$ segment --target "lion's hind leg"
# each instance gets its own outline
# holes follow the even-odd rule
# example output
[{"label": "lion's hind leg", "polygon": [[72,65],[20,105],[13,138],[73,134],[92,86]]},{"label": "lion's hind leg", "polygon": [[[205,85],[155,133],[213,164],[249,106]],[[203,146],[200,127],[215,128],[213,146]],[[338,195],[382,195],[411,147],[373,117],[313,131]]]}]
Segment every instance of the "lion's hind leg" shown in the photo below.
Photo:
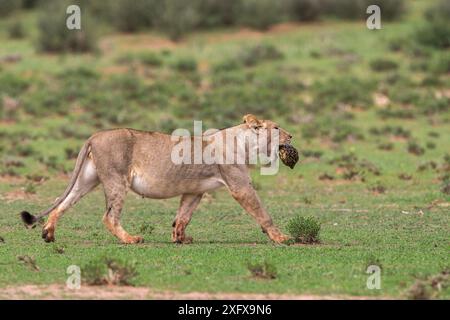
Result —
[{"label": "lion's hind leg", "polygon": [[123,243],[127,244],[142,243],[144,239],[140,236],[133,236],[127,233],[123,228],[120,221],[122,210],[128,187],[126,179],[116,175],[112,174],[106,181],[102,181],[105,191],[107,209],[103,218],[103,222],[109,231],[119,239]]},{"label": "lion's hind leg", "polygon": [[42,238],[47,242],[53,242],[55,239],[54,235],[57,222],[64,212],[76,203],[85,195],[97,186],[100,182],[93,161],[90,159],[85,162],[79,175],[71,191],[66,197],[56,208],[52,210],[42,232]]}]

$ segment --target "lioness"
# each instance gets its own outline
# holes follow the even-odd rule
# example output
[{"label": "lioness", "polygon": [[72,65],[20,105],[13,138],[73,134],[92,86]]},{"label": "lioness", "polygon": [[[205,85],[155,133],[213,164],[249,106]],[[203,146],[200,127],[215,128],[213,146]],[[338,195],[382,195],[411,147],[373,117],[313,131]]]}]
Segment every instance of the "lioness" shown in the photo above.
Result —
[{"label": "lioness", "polygon": [[[115,129],[96,133],[85,142],[78,156],[70,182],[65,191],[50,208],[35,216],[25,211],[20,214],[27,227],[33,227],[43,216],[50,215],[43,228],[42,235],[46,242],[55,241],[55,229],[57,222],[64,212],[101,183],[104,189],[106,201],[106,211],[103,217],[104,224],[121,242],[129,244],[143,242],[143,237],[128,234],[121,225],[120,218],[126,194],[129,188],[141,196],[156,199],[163,199],[182,195],[180,205],[173,224],[172,240],[177,243],[189,243],[193,239],[185,235],[185,230],[204,193],[221,187],[226,186],[235,200],[258,222],[270,239],[279,244],[290,238],[280,232],[265,209],[252,185],[247,164],[174,164],[171,160],[171,153],[175,143],[170,135],[157,132],[148,132],[130,129]],[[245,132],[249,130],[258,135],[269,130],[277,131],[279,144],[289,144],[292,137],[288,132],[282,129],[273,121],[257,119],[254,115],[245,115],[242,124],[221,130],[211,135],[225,135],[234,131]],[[270,138],[267,147],[272,147]]]}]

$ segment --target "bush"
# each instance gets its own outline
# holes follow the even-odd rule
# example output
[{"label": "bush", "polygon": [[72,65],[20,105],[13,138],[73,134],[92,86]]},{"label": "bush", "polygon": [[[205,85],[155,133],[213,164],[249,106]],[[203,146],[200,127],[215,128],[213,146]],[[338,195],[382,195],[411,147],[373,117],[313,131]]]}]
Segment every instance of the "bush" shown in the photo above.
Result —
[{"label": "bush", "polygon": [[321,226],[319,222],[316,218],[312,217],[307,217],[297,216],[290,220],[287,226],[288,231],[293,238],[295,242],[300,243],[319,243],[319,234]]},{"label": "bush", "polygon": [[375,87],[375,83],[370,80],[365,80],[349,76],[329,79],[326,81],[321,83],[317,83],[314,85],[315,93],[314,105],[315,107],[314,112],[318,112],[328,107],[331,107],[335,109],[341,104],[348,104],[352,106],[364,107],[365,108],[369,107],[372,103],[371,94]]},{"label": "bush", "polygon": [[265,279],[275,279],[277,276],[277,271],[275,266],[267,261],[262,262],[264,263],[248,263],[247,267],[253,277]]},{"label": "bush", "polygon": [[271,0],[245,0],[242,5],[238,18],[239,23],[245,26],[261,30],[267,30],[271,26],[281,21],[281,9],[279,5],[279,2]]},{"label": "bush", "polygon": [[21,2],[17,0],[1,0],[0,3],[0,17],[4,17],[9,15],[10,14],[14,11],[20,8],[21,4]]},{"label": "bush", "polygon": [[88,14],[83,13],[82,18],[82,26],[81,30],[69,30],[66,26],[66,9],[68,4],[64,1],[51,1],[48,6],[45,7],[41,10],[38,21],[38,28],[39,32],[37,44],[39,50],[47,52],[84,52],[96,50],[96,37],[90,26],[92,22]]},{"label": "bush", "polygon": [[160,30],[168,35],[170,39],[176,41],[182,38],[187,33],[193,30],[198,25],[200,18],[196,9],[190,1],[180,0],[167,0],[163,2],[163,8],[159,18],[157,20],[157,26]]},{"label": "bush", "polygon": [[12,23],[8,28],[8,34],[11,39],[20,39],[24,37],[25,37],[25,32],[21,23],[17,21],[17,22]]},{"label": "bush", "polygon": [[30,81],[26,80],[21,77],[11,73],[0,72],[0,97],[4,95],[13,97],[17,97],[27,90],[31,84]]},{"label": "bush", "polygon": [[143,52],[145,53],[141,53],[136,56],[137,60],[141,62],[141,63],[145,65],[157,67],[162,65],[163,63],[163,61],[160,56],[152,52]]},{"label": "bush", "polygon": [[89,263],[82,268],[82,277],[84,282],[89,285],[132,285],[132,281],[137,275],[135,264],[135,262],[123,262],[119,260],[106,258],[93,261]]},{"label": "bush", "polygon": [[436,56],[431,62],[429,67],[432,72],[439,75],[440,74],[449,74],[450,72],[450,55],[446,52]]},{"label": "bush", "polygon": [[116,0],[110,2],[109,10],[111,11],[109,19],[113,26],[119,30],[125,32],[134,32],[142,29],[151,27],[155,25],[155,22],[158,16],[161,12],[161,3],[164,1],[154,0],[135,0],[131,1],[127,0]]},{"label": "bush", "polygon": [[235,59],[241,64],[248,67],[253,66],[257,64],[262,61],[283,59],[283,55],[274,45],[268,44],[259,44],[252,47],[242,49],[237,55]]},{"label": "bush", "polygon": [[199,17],[198,26],[201,28],[206,28],[222,26],[227,25],[232,25],[236,23],[237,16],[239,12],[241,6],[242,0],[199,0],[198,3],[198,9]]},{"label": "bush", "polygon": [[371,69],[374,71],[378,71],[382,72],[383,71],[387,71],[394,70],[398,68],[398,64],[394,61],[386,59],[384,59],[380,58],[382,59],[377,59],[372,61],[370,64]]},{"label": "bush", "polygon": [[190,57],[183,57],[179,59],[172,64],[172,68],[178,71],[183,72],[193,72],[197,70],[197,62],[194,58]]},{"label": "bush", "polygon": [[418,42],[425,45],[442,49],[449,48],[450,46],[450,2],[446,0],[441,0],[439,4],[428,10],[425,15],[426,21],[423,25],[416,30],[415,35]]},{"label": "bush", "polygon": [[321,7],[320,1],[314,0],[287,0],[288,2],[287,6],[288,12],[293,19],[300,21],[313,21],[318,19],[321,12]]}]

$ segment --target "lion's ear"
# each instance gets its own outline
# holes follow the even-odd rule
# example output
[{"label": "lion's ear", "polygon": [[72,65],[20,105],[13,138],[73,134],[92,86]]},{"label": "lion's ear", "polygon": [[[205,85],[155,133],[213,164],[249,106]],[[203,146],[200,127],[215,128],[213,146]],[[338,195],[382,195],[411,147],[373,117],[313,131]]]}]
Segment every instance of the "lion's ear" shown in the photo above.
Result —
[{"label": "lion's ear", "polygon": [[251,114],[248,114],[243,117],[243,122],[248,125],[249,128],[257,128],[261,127],[261,123],[255,116]]}]

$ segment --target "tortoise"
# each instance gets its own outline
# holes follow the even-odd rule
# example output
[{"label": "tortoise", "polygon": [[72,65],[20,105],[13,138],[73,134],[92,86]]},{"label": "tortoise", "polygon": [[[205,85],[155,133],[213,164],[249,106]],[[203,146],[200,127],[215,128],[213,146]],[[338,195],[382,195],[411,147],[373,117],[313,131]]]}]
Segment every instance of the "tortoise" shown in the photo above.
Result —
[{"label": "tortoise", "polygon": [[292,169],[293,169],[299,159],[299,155],[297,149],[291,145],[289,144],[284,144],[279,146],[279,157],[284,164]]}]

